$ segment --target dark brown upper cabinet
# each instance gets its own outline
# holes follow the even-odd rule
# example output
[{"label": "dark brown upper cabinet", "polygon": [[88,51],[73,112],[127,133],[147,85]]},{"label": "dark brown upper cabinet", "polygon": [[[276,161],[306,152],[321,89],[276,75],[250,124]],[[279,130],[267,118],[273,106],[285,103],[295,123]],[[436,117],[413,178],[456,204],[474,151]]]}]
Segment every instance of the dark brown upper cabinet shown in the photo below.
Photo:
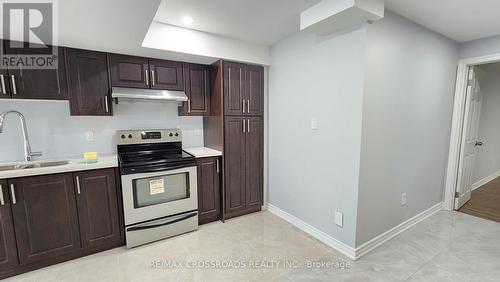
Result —
[{"label": "dark brown upper cabinet", "polygon": [[223,62],[224,72],[224,115],[244,115],[246,110],[245,99],[245,66],[244,64],[229,62]]},{"label": "dark brown upper cabinet", "polygon": [[16,245],[14,228],[11,209],[11,203],[9,194],[9,190],[8,186],[7,181],[0,180],[0,249],[0,272],[7,270],[18,265],[18,258]]},{"label": "dark brown upper cabinet", "polygon": [[199,224],[203,224],[218,220],[220,217],[220,173],[221,169],[218,156],[211,158],[205,158],[197,159],[196,164],[197,162],[198,192],[198,216]]},{"label": "dark brown upper cabinet", "polygon": [[181,107],[179,107],[179,115],[184,116],[210,116],[210,67],[206,65],[191,64],[185,63],[184,66],[184,89],[189,101],[183,103]]},{"label": "dark brown upper cabinet", "polygon": [[263,112],[264,102],[263,104],[264,96],[263,94],[264,90],[264,69],[262,66],[250,65],[246,65],[246,79],[245,83],[246,87],[245,96],[246,101],[245,105],[247,106],[245,113],[246,115],[259,116],[263,116]]},{"label": "dark brown upper cabinet", "polygon": [[117,193],[114,169],[99,170],[80,172],[73,174],[76,185],[76,195],[80,228],[80,234],[83,248],[93,248],[101,246],[118,244],[122,241],[119,221]]},{"label": "dark brown upper cabinet", "polygon": [[157,89],[176,90],[184,90],[183,77],[183,67],[182,63],[178,62],[162,60],[154,59],[150,59],[149,61],[151,84],[151,88]]},{"label": "dark brown upper cabinet", "polygon": [[147,58],[130,56],[113,54],[110,54],[109,57],[112,86],[119,87],[147,88],[149,88],[149,61]]},{"label": "dark brown upper cabinet", "polygon": [[72,253],[80,249],[80,242],[78,218],[72,173],[12,179],[14,180],[9,180],[12,210],[14,222],[19,258],[21,264],[40,261],[55,258],[59,256]]},{"label": "dark brown upper cabinet", "polygon": [[149,89],[182,90],[184,89],[182,63],[164,60],[153,59],[115,54],[110,54],[109,58],[111,74],[111,83],[113,87],[128,87]]},{"label": "dark brown upper cabinet", "polygon": [[110,89],[108,71],[107,54],[100,52],[66,48],[67,73],[69,89],[70,111],[72,115],[83,115],[110,116],[112,113],[110,97]]},{"label": "dark brown upper cabinet", "polygon": [[[63,100],[68,100],[68,90],[65,66],[64,48],[48,46],[52,48],[57,48],[57,56],[55,59],[55,68],[51,69],[39,69],[17,68],[4,69],[0,70],[0,97],[4,98],[23,99]],[[11,55],[31,55],[35,56],[40,54],[51,55],[52,53],[50,49],[44,49],[35,51],[30,48],[11,48],[10,41],[5,41],[4,49],[6,54]]]},{"label": "dark brown upper cabinet", "polygon": [[241,63],[228,62],[224,62],[224,114],[227,115],[250,116],[262,116],[263,114],[264,70],[262,66],[239,64]]},{"label": "dark brown upper cabinet", "polygon": [[[4,67],[0,67],[0,99],[9,99],[11,98],[11,94],[10,77],[8,71],[8,69]],[[5,47],[4,45],[4,41],[0,39],[0,48],[2,48],[2,53]]]}]

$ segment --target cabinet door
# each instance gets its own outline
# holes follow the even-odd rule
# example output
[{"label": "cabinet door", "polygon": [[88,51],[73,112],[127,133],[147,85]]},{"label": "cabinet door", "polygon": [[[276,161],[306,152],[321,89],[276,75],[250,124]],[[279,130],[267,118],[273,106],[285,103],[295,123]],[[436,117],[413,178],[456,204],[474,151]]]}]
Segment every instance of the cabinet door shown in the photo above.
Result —
[{"label": "cabinet door", "polygon": [[[1,67],[0,68],[0,99],[10,99],[11,97],[10,77],[7,68]],[[4,41],[0,39],[0,45],[1,51],[3,54],[5,46],[4,45]]]},{"label": "cabinet door", "polygon": [[[9,69],[12,98],[15,99],[32,99],[55,100],[68,100],[68,87],[65,67],[64,48],[58,47],[51,47],[58,50],[54,64],[56,65],[56,69],[23,69],[21,68]],[[35,56],[39,54],[28,48],[20,49],[5,48],[9,54],[21,55],[30,54]],[[47,54],[52,54],[52,52],[48,49]]]},{"label": "cabinet door", "polygon": [[80,249],[80,241],[78,219],[72,173],[30,177],[13,179],[9,181],[11,193],[11,201],[19,258],[21,264],[45,260],[66,254],[74,252]]},{"label": "cabinet door", "polygon": [[151,88],[157,89],[174,90],[184,90],[183,77],[183,68],[182,63],[170,61],[150,59],[149,61],[151,82]]},{"label": "cabinet door", "polygon": [[113,87],[126,87],[145,88],[149,88],[149,70],[148,59],[146,58],[130,56],[113,54],[109,54],[111,78],[111,83]]},{"label": "cabinet door", "polygon": [[250,210],[260,209],[262,207],[263,199],[263,125],[263,121],[262,117],[251,117],[246,119],[247,123],[246,132],[246,202],[246,208]]},{"label": "cabinet door", "polygon": [[245,97],[245,65],[237,63],[229,62],[223,62],[224,72],[224,115],[240,115],[245,114],[246,110],[246,105],[242,104],[247,102],[244,101]]},{"label": "cabinet door", "polygon": [[198,214],[199,224],[202,224],[218,220],[220,217],[220,181],[219,174],[220,176],[219,158],[203,158],[197,160],[198,193]]},{"label": "cabinet door", "polygon": [[15,238],[14,227],[12,217],[11,208],[8,185],[6,181],[0,180],[0,272],[10,269],[18,264],[18,260],[16,244]]},{"label": "cabinet door", "polygon": [[184,88],[185,92],[188,97],[188,101],[184,102],[179,113],[180,115],[193,116],[210,116],[210,97],[209,74],[209,66],[192,64],[184,64],[184,82],[185,86]]},{"label": "cabinet door", "polygon": [[262,66],[248,65],[246,69],[246,90],[245,94],[246,104],[247,109],[245,111],[246,115],[263,116],[263,109],[264,105],[263,101],[264,83],[264,69]]},{"label": "cabinet door", "polygon": [[225,144],[224,148],[225,152],[224,158],[225,196],[225,212],[229,217],[238,213],[245,210],[245,187],[246,183],[245,179],[246,175],[245,170],[245,136],[244,129],[246,120],[241,117],[225,117]]},{"label": "cabinet door", "polygon": [[117,243],[121,241],[119,223],[119,215],[117,195],[117,189],[115,179],[114,169],[106,169],[91,171],[74,173],[77,192],[77,200],[78,214],[80,226],[80,234],[82,242],[84,248],[98,247]]},{"label": "cabinet door", "polygon": [[70,105],[71,115],[107,116],[111,115],[110,91],[108,74],[107,59],[106,53],[92,51],[73,49],[66,49],[67,72],[70,98]]}]

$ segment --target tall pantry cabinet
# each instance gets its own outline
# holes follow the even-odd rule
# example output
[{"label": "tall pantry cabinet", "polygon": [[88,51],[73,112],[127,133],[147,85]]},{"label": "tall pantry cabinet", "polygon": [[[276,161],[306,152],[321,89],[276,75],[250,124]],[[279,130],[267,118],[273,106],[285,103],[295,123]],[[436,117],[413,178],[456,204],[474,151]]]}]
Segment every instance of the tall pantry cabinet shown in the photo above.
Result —
[{"label": "tall pantry cabinet", "polygon": [[204,132],[205,146],[223,151],[223,174],[222,181],[223,193],[222,200],[223,220],[261,210],[263,202],[263,168],[264,134],[263,114],[264,110],[264,70],[262,66],[251,65],[225,61],[219,61],[212,65],[211,74],[211,85],[212,89],[211,104],[211,115],[204,118]]}]

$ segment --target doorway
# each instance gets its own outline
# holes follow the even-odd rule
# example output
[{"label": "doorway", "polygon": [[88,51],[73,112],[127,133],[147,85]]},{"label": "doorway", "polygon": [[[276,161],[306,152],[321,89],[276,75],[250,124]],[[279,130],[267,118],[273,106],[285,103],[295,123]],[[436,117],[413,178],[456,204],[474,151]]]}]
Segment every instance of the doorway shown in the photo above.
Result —
[{"label": "doorway", "polygon": [[500,222],[500,126],[500,79],[500,63],[494,60],[488,61],[478,57],[476,62],[467,64],[462,61],[458,73],[450,150],[445,200],[445,208],[460,211],[472,215]]}]

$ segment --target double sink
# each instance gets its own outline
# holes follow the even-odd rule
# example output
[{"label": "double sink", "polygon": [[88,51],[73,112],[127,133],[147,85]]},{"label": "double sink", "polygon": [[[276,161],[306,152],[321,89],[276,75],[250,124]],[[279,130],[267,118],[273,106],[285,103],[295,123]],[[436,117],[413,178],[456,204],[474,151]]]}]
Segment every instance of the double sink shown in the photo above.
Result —
[{"label": "double sink", "polygon": [[24,169],[40,168],[51,167],[66,165],[70,163],[70,161],[65,160],[62,160],[58,161],[44,161],[26,162],[16,163],[5,165],[1,165],[0,163],[0,171],[25,170]]}]

